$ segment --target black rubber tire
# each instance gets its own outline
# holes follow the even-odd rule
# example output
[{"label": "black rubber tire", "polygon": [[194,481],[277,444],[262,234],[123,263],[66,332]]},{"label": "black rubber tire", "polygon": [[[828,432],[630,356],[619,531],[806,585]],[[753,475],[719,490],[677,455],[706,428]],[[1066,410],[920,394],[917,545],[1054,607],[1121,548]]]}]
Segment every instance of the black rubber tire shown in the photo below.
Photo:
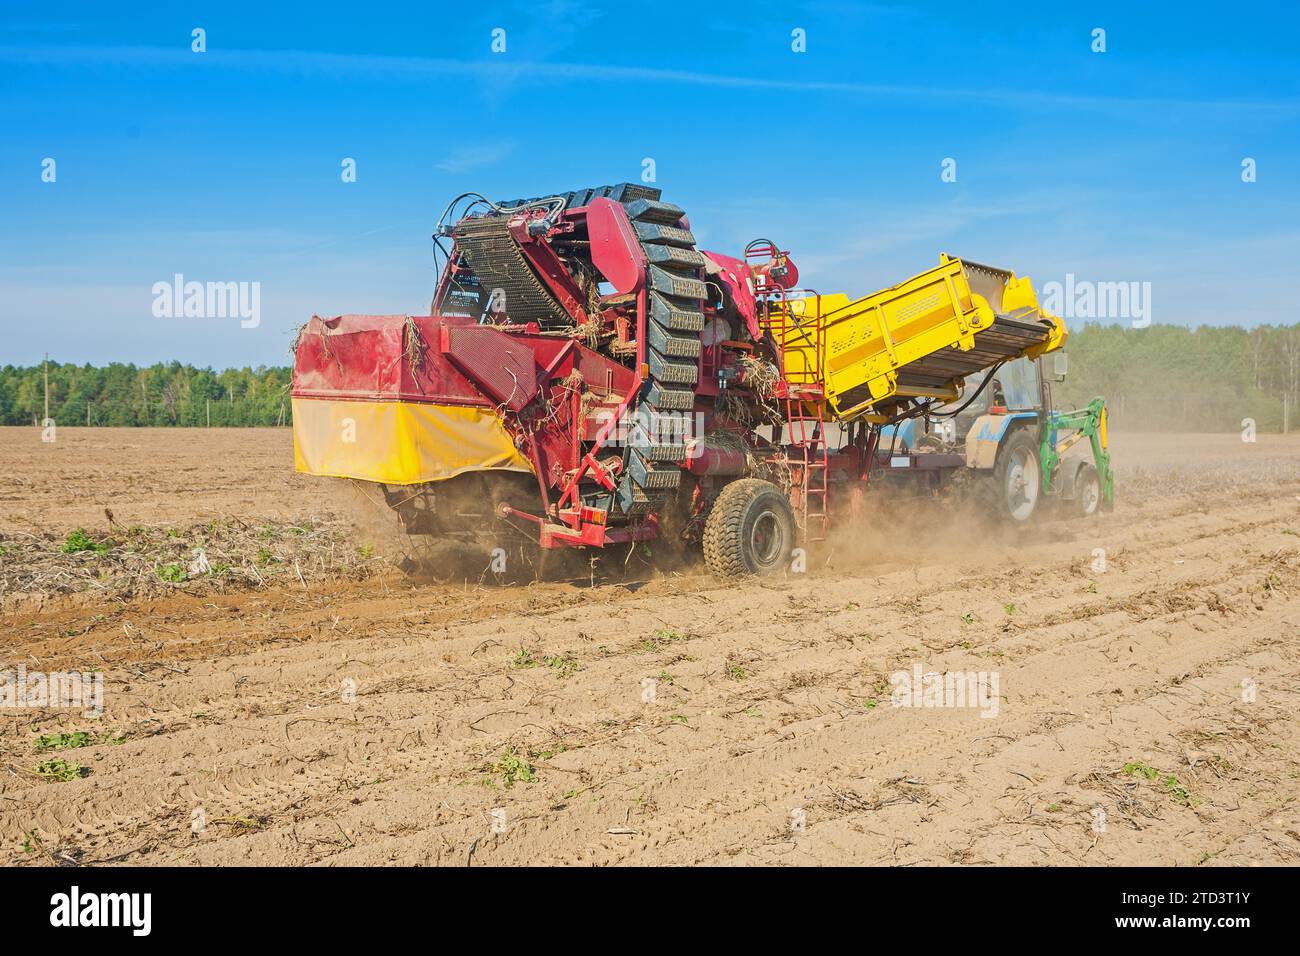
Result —
[{"label": "black rubber tire", "polygon": [[720,577],[734,577],[748,575],[769,576],[787,569],[795,541],[795,525],[793,513],[787,497],[776,485],[761,479],[738,479],[724,487],[713,503],[705,524],[703,547],[706,565],[712,573]]},{"label": "black rubber tire", "polygon": [[1079,467],[1075,477],[1074,488],[1074,509],[1076,516],[1083,518],[1090,518],[1100,511],[1102,494],[1099,475],[1095,467],[1091,464],[1085,463]]},{"label": "black rubber tire", "polygon": [[[992,476],[992,504],[994,518],[1014,526],[1024,527],[1030,524],[1042,501],[1041,485],[1037,484],[1041,478],[1041,464],[1039,444],[1032,433],[1021,428],[1007,438],[999,450]],[[1015,499],[1010,488],[1012,469],[1016,467],[1018,462],[1032,463],[1032,480],[1035,484],[1032,492],[1025,492],[1020,499]]]}]

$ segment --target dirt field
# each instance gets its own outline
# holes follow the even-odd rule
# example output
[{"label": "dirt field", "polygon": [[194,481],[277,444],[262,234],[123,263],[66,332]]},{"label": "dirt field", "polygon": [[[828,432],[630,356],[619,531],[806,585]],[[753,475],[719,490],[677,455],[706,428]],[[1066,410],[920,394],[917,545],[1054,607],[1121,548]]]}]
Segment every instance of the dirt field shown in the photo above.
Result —
[{"label": "dirt field", "polygon": [[[78,709],[0,709],[0,860],[7,864],[388,864],[1297,864],[1300,847],[1300,436],[1117,436],[1118,507],[1090,523],[1044,522],[1021,541],[998,536],[913,502],[811,556],[807,575],[723,586],[697,570],[517,586],[412,582],[369,561],[347,566],[267,553],[264,575],[210,587],[179,583],[122,598],[93,581],[89,593],[33,593],[22,559],[29,542],[138,526],[184,537],[206,521],[271,527],[337,521],[337,503],[326,485],[293,475],[287,430],[64,430],[47,446],[32,429],[0,429],[0,540],[6,548],[0,671],[103,670],[104,715],[86,719]],[[994,707],[892,707],[890,675],[973,672],[998,681]]]}]

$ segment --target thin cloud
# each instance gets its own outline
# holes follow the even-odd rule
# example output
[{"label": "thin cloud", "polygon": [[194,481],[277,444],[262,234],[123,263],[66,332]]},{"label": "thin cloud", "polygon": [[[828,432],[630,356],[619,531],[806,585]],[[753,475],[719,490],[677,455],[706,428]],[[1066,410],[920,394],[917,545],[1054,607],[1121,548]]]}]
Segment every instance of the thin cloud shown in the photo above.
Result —
[{"label": "thin cloud", "polygon": [[500,143],[469,146],[456,148],[434,166],[436,170],[451,174],[460,174],[499,163],[510,155],[513,150],[513,143]]},{"label": "thin cloud", "polygon": [[1050,107],[1222,110],[1294,113],[1300,110],[1300,98],[1260,99],[1219,99],[1098,95],[1026,90],[959,89],[911,84],[884,84],[739,76],[635,66],[505,61],[498,58],[474,61],[398,56],[283,50],[212,50],[199,56],[186,48],[75,46],[0,46],[0,62],[29,64],[143,67],[196,66],[294,74],[361,75],[396,77],[463,76],[485,81],[614,82],[687,85],[723,89],[763,90],[888,98],[955,99],[999,105]]}]

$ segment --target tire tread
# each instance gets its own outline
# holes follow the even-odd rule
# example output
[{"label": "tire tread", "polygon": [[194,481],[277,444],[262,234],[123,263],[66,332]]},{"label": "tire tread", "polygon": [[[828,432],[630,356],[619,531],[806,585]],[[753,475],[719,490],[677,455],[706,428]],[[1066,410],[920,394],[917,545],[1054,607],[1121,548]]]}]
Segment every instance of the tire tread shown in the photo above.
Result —
[{"label": "tire tread", "polygon": [[762,491],[773,490],[780,491],[770,482],[756,478],[741,478],[726,485],[711,504],[703,536],[703,548],[706,565],[712,573],[719,577],[738,577],[752,573],[744,563],[741,547],[741,533],[747,507],[753,498]]}]

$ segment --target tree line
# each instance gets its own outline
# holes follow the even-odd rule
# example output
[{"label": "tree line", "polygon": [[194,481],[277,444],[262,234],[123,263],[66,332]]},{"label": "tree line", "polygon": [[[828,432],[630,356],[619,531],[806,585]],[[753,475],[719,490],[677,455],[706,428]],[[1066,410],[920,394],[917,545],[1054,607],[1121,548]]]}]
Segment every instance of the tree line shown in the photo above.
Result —
[{"label": "tree line", "polygon": [[[115,362],[103,367],[48,362],[49,416],[60,426],[80,425],[111,426],[269,426],[290,423],[289,389],[292,370],[284,366],[215,370],[174,362],[143,367]],[[39,423],[45,416],[45,371],[40,364],[28,367],[0,366],[0,424],[15,425]]]},{"label": "tree line", "polygon": [[1252,420],[1260,433],[1300,430],[1300,326],[1259,326],[1249,330],[1234,326],[1189,328],[1171,325],[1152,325],[1140,330],[1118,325],[1089,324],[1071,332],[1065,350],[1070,357],[1066,382],[1054,387],[1054,402],[1076,408],[1095,396],[1105,397],[1112,426],[1126,431],[1241,431],[1245,420]]},{"label": "tree line", "polygon": [[[1089,324],[1072,332],[1066,347],[1070,365],[1066,381],[1054,388],[1059,406],[1080,406],[1096,395],[1105,396],[1114,428],[1132,431],[1237,431],[1250,418],[1261,433],[1300,429],[1300,326],[1198,327],[1155,325],[1140,330],[1119,325]],[[136,426],[271,426],[290,423],[290,367],[265,367],[217,370],[173,362],[145,367],[116,363],[101,367],[53,362],[48,363],[50,417],[59,425]],[[42,366],[0,366],[0,424],[38,424],[45,413],[45,377]]]}]

